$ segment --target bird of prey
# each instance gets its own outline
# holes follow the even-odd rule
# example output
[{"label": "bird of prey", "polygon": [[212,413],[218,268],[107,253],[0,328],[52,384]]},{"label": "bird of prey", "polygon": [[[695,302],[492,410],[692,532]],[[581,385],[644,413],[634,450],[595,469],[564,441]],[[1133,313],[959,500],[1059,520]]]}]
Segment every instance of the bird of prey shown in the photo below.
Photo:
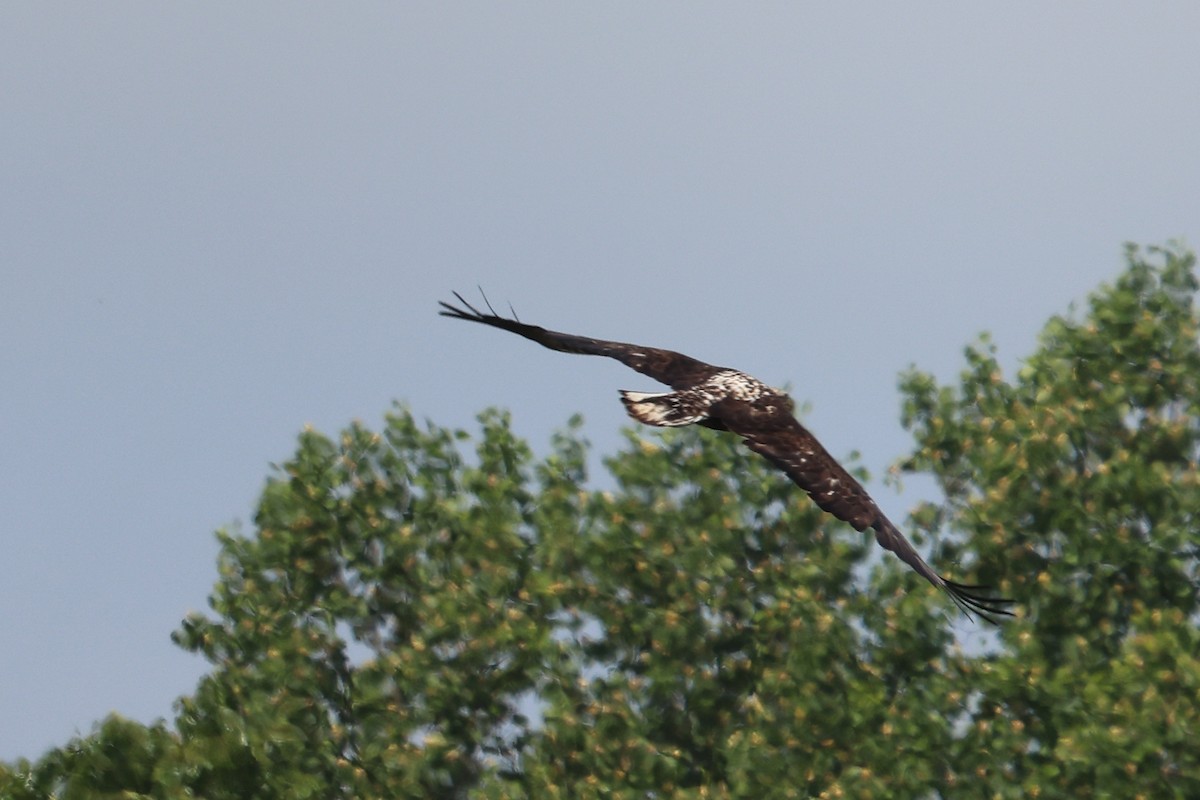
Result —
[{"label": "bird of prey", "polygon": [[673,391],[652,393],[620,390],[621,399],[630,417],[648,425],[672,427],[694,424],[739,435],[750,449],[766,458],[809,495],[820,508],[861,531],[871,527],[880,546],[891,551],[934,586],[944,589],[969,618],[973,612],[995,625],[994,615],[1013,616],[1005,607],[1013,601],[986,595],[987,587],[957,583],[941,576],[923,560],[903,534],[883,513],[858,481],[848,473],[795,417],[793,400],[783,391],[768,386],[744,372],[708,364],[673,351],[556,332],[497,315],[488,303],[489,314],[480,312],[455,291],[462,308],[440,301],[442,316],[475,322],[510,331],[555,351],[609,357],[670,387]]}]

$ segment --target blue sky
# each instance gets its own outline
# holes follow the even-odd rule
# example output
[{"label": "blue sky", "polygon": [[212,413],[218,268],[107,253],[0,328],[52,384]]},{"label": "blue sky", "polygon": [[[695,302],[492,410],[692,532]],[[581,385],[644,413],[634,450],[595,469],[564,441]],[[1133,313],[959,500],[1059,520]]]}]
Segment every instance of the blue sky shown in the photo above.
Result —
[{"label": "blue sky", "polygon": [[[169,634],[189,610],[202,609],[216,576],[214,528],[248,520],[271,463],[285,460],[305,423],[331,433],[356,418],[376,427],[395,399],[443,425],[467,426],[485,405],[505,406],[537,448],[577,410],[598,451],[613,451],[625,420],[615,389],[655,387],[617,364],[553,354],[516,338],[436,317],[436,300],[480,285],[527,321],[576,332],[678,349],[792,387],[811,427],[837,456],[857,449],[876,477],[911,444],[898,422],[897,374],[911,363],[952,378],[965,343],[991,330],[1010,368],[1032,349],[1041,323],[1120,271],[1122,242],[1196,241],[1200,209],[1200,5],[1107,3],[533,4],[23,3],[6,7],[0,27],[0,463],[4,580],[0,582],[0,759],[38,755],[113,711],[144,721],[167,715],[208,666],[171,645]],[[914,501],[874,482],[882,506],[900,520]]]}]

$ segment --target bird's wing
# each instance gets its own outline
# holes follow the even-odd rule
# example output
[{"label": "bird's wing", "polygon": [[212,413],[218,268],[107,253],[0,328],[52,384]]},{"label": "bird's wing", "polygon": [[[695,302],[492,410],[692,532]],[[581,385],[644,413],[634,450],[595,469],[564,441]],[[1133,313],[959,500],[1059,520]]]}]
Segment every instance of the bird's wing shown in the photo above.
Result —
[{"label": "bird's wing", "polygon": [[883,515],[861,484],[838,463],[807,429],[789,414],[780,412],[766,425],[756,420],[750,422],[740,415],[730,415],[726,403],[717,407],[719,417],[728,429],[741,436],[749,448],[764,457],[782,471],[797,485],[806,492],[820,508],[861,531],[875,525]]},{"label": "bird's wing", "polygon": [[489,313],[481,313],[455,291],[455,296],[464,308],[441,302],[443,316],[480,323],[515,333],[553,350],[570,353],[605,356],[615,359],[635,370],[676,389],[694,386],[722,369],[673,351],[597,339],[552,331],[545,328],[498,316],[489,306]]},{"label": "bird's wing", "polygon": [[833,458],[808,430],[789,414],[774,414],[768,423],[726,407],[718,417],[728,429],[742,436],[749,448],[763,456],[781,470],[821,508],[860,531],[873,527],[878,544],[892,552],[933,585],[944,589],[965,613],[976,613],[995,625],[992,615],[1012,615],[1004,607],[1013,601],[986,596],[987,587],[957,583],[942,577],[921,557],[900,530],[889,521],[858,481]]}]

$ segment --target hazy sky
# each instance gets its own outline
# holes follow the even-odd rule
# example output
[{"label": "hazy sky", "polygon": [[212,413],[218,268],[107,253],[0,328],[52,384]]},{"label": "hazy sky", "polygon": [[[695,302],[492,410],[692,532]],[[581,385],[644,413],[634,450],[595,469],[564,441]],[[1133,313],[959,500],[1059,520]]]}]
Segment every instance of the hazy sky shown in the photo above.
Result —
[{"label": "hazy sky", "polygon": [[[174,697],[190,692],[208,664],[172,646],[168,636],[188,610],[203,609],[216,576],[214,528],[248,520],[271,463],[286,460],[305,422],[332,434],[356,417],[377,428],[394,399],[443,425],[469,426],[486,405],[510,407],[518,430],[543,451],[550,432],[579,410],[598,451],[611,451],[626,420],[615,389],[655,386],[617,364],[550,353],[518,338],[436,317],[436,300],[482,285],[496,304],[549,327],[682,350],[793,387],[811,426],[836,456],[858,449],[875,476],[911,446],[898,421],[897,374],[912,362],[949,379],[960,369],[962,347],[981,330],[992,331],[1010,368],[1032,349],[1041,323],[1120,271],[1122,243],[1200,237],[1200,3],[1169,3],[492,3],[110,3],[9,3],[0,15],[0,495],[4,572],[0,585],[0,759],[38,755],[113,711],[144,721],[171,714]],[[914,501],[874,482],[882,506],[900,520]]]}]

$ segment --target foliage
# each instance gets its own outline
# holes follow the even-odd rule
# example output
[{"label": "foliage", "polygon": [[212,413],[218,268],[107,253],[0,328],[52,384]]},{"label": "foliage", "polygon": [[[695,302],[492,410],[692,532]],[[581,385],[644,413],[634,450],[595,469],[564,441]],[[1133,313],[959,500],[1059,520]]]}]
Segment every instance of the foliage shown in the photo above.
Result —
[{"label": "foliage", "polygon": [[32,800],[53,797],[63,800],[97,800],[168,796],[166,790],[179,785],[170,768],[179,741],[160,722],[148,727],[112,714],[90,736],[75,739],[65,747],[54,749],[33,765],[24,759],[11,767],[0,766],[0,796],[9,800]]},{"label": "foliage", "polygon": [[924,518],[965,532],[982,564],[1003,565],[1006,589],[1026,601],[1026,618],[1002,631],[1004,654],[972,675],[979,714],[963,743],[982,754],[977,769],[997,774],[993,796],[1200,797],[1200,750],[1185,744],[1200,735],[1200,587],[1198,571],[1200,504],[1200,350],[1197,343],[1195,256],[1177,249],[1152,249],[1146,257],[1130,246],[1126,273],[1093,296],[1083,320],[1054,317],[1044,329],[1040,347],[1011,382],[1005,381],[987,342],[967,350],[968,365],[956,390],[938,386],[931,376],[914,371],[904,378],[905,420],[916,432],[919,447],[909,467],[934,473],[947,499]]},{"label": "foliage", "polygon": [[905,469],[935,475],[945,499],[917,510],[916,527],[939,542],[937,565],[962,580],[994,583],[1023,606],[1018,619],[991,634],[955,641],[950,602],[863,536],[823,515],[782,477],[728,436],[700,429],[628,434],[625,450],[606,461],[610,491],[587,488],[587,445],[574,418],[541,459],[512,433],[505,413],[485,411],[476,436],[423,423],[398,408],[378,434],[355,424],[334,440],[306,430],[292,459],[266,484],[250,538],[222,531],[219,581],[211,597],[212,615],[185,619],[175,641],[213,664],[195,693],[179,700],[174,730],[115,718],[37,761],[0,766],[0,797],[335,797],[1200,797],[1200,644],[1196,522],[1200,517],[1200,368],[1192,256],[1180,250],[1130,251],[1127,272],[1094,295],[1082,319],[1051,319],[1038,350],[1009,382],[986,340],[967,349],[967,367],[954,387],[913,369],[903,377],[904,417],[918,444]]}]

